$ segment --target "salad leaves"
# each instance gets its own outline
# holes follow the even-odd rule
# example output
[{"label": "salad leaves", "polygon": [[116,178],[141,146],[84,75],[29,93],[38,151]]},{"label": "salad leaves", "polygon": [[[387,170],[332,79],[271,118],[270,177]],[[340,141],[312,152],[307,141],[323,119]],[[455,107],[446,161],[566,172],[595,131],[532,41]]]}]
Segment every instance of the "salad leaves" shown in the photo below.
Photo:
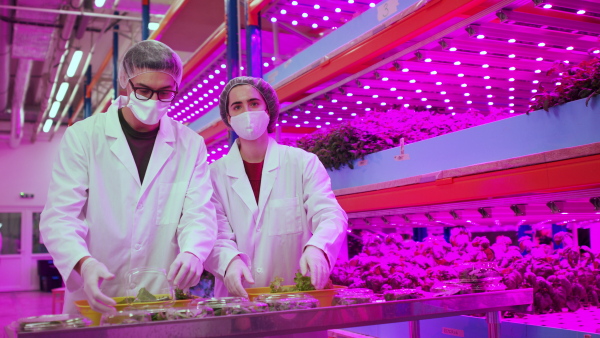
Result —
[{"label": "salad leaves", "polygon": [[[288,286],[286,287],[282,286],[284,279],[281,277],[275,277],[273,281],[270,284],[271,293],[295,292],[300,291],[299,292],[317,290],[311,283],[311,278],[307,276],[303,276],[300,272],[297,272],[294,278],[295,286]],[[333,289],[333,284],[331,280],[325,285],[325,289]]]}]

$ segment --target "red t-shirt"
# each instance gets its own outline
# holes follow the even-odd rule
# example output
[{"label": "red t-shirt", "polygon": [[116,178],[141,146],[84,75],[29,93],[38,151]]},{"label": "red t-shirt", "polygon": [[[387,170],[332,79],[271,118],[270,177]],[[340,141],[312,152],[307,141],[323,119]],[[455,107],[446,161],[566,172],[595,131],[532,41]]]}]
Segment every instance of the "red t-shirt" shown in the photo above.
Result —
[{"label": "red t-shirt", "polygon": [[264,161],[257,163],[250,163],[243,160],[244,167],[255,197],[257,203],[258,203],[260,190],[262,172]]}]

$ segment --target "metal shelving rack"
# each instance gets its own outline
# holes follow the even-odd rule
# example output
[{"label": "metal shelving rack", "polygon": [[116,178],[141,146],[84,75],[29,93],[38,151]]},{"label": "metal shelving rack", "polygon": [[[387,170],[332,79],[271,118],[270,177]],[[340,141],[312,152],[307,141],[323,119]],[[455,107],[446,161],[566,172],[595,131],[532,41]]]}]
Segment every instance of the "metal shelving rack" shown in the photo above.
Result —
[{"label": "metal shelving rack", "polygon": [[72,338],[85,336],[86,338],[127,337],[255,337],[292,334],[321,331],[331,329],[401,322],[409,322],[409,338],[420,338],[419,320],[474,314],[485,313],[488,326],[489,338],[500,338],[500,320],[499,311],[504,310],[516,312],[526,312],[533,301],[533,289],[521,289],[516,290],[442,297],[334,307],[325,307],[314,309],[206,318],[132,325],[111,326],[29,333],[18,333],[13,326],[6,329],[9,337],[41,337]]}]

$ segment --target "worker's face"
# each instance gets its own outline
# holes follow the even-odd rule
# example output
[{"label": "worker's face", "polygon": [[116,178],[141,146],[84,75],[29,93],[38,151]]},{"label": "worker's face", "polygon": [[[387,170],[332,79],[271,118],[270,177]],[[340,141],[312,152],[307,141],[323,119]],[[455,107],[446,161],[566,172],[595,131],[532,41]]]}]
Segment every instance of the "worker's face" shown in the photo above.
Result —
[{"label": "worker's face", "polygon": [[248,111],[267,111],[267,106],[262,96],[257,89],[249,85],[241,85],[235,87],[230,91],[228,101],[228,121],[230,122],[231,117],[236,116]]},{"label": "worker's face", "polygon": [[[147,89],[158,91],[177,91],[177,85],[173,77],[167,74],[160,72],[147,72],[139,75],[131,79],[129,84],[127,87],[127,92],[128,96],[133,92],[134,88],[137,88],[139,93],[147,92]],[[154,100],[158,100],[157,93],[151,93],[152,97],[149,99]]]}]

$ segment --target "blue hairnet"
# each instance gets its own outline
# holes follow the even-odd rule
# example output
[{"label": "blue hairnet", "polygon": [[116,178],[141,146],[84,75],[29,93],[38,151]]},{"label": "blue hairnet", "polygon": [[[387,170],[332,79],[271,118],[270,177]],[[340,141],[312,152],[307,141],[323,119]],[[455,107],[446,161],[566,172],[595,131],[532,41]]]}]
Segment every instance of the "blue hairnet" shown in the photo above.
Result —
[{"label": "blue hairnet", "polygon": [[228,116],[228,99],[230,91],[235,87],[241,85],[249,85],[255,88],[262,96],[267,106],[267,112],[271,118],[267,129],[269,133],[273,133],[279,116],[279,101],[276,93],[269,83],[260,78],[244,76],[237,77],[229,81],[220,95],[219,105],[221,118],[227,127],[231,128],[227,118]]},{"label": "blue hairnet", "polygon": [[182,76],[182,62],[180,58],[170,47],[163,43],[155,40],[146,40],[134,44],[125,54],[120,64],[119,75],[119,83],[122,88],[126,88],[129,80],[141,74],[151,72],[161,72],[172,76],[178,86],[181,84]]}]

